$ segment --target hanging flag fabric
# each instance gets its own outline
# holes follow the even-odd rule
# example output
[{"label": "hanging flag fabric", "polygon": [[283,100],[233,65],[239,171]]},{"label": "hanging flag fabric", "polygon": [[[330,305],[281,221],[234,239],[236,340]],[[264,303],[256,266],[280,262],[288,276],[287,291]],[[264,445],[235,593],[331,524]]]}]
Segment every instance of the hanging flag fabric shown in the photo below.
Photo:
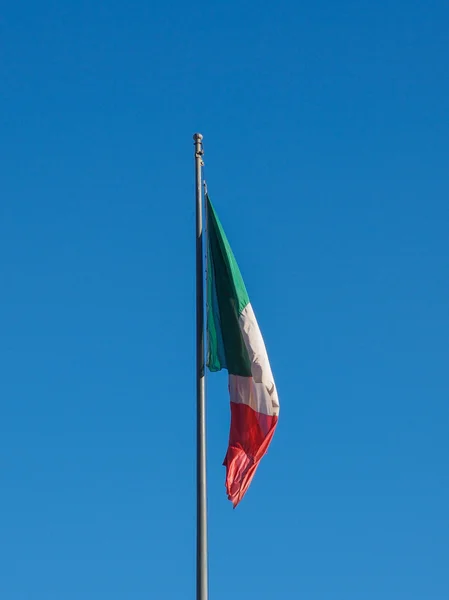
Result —
[{"label": "hanging flag fabric", "polygon": [[226,486],[228,497],[235,507],[243,497],[249,486],[261,459],[266,452],[273,436],[278,421],[279,405],[276,387],[262,336],[239,269],[225,234],[208,196],[206,196],[207,210],[207,328],[208,347],[207,366],[213,372],[223,369],[228,370],[231,413],[229,444],[224,463],[226,467]]}]

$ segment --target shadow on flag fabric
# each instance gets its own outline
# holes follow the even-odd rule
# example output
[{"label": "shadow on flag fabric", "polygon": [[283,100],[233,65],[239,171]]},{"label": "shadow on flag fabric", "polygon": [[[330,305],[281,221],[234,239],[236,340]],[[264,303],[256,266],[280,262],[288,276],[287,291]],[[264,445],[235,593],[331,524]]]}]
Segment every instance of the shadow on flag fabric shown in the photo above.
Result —
[{"label": "shadow on flag fabric", "polygon": [[241,501],[249,486],[261,459],[267,451],[277,424],[279,412],[279,402],[276,388],[263,339],[238,266],[220,222],[208,196],[206,196],[207,220],[207,366],[212,373],[225,368],[229,374],[229,385],[231,416],[229,443],[224,463],[226,467],[226,484],[227,494],[234,507]]}]

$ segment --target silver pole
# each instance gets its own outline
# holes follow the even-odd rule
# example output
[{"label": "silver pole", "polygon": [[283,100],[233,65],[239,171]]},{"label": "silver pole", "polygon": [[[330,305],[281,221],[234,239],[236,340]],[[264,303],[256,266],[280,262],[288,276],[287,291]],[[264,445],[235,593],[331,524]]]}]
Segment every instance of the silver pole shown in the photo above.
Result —
[{"label": "silver pole", "polygon": [[207,510],[206,463],[206,431],[205,408],[205,372],[204,349],[204,299],[203,278],[204,274],[203,263],[203,235],[202,204],[202,169],[203,163],[202,134],[196,133],[193,137],[195,144],[195,170],[196,192],[196,349],[197,423],[197,600],[208,600],[208,594]]}]

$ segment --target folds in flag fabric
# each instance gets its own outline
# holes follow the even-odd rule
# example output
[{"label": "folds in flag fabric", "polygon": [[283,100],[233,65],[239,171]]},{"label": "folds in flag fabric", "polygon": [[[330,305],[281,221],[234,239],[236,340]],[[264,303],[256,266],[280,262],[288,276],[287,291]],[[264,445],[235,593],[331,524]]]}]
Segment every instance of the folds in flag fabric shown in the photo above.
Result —
[{"label": "folds in flag fabric", "polygon": [[276,388],[263,339],[239,269],[225,234],[210,200],[207,195],[207,336],[208,342],[207,365],[211,372],[227,369],[229,376],[231,419],[229,443],[224,463],[226,467],[226,486],[228,497],[235,507],[241,501],[249,486],[261,459],[267,451],[277,425],[279,410],[279,402]]}]

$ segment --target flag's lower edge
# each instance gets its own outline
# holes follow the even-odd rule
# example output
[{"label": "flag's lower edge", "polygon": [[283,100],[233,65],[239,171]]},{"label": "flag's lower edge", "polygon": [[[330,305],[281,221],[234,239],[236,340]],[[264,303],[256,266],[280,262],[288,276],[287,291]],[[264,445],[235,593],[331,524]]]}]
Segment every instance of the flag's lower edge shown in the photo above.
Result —
[{"label": "flag's lower edge", "polygon": [[246,492],[256,471],[260,461],[266,452],[273,436],[278,420],[278,416],[259,413],[246,404],[231,401],[231,423],[228,450],[223,464],[226,466],[226,487],[228,498],[235,508],[241,500]]}]

